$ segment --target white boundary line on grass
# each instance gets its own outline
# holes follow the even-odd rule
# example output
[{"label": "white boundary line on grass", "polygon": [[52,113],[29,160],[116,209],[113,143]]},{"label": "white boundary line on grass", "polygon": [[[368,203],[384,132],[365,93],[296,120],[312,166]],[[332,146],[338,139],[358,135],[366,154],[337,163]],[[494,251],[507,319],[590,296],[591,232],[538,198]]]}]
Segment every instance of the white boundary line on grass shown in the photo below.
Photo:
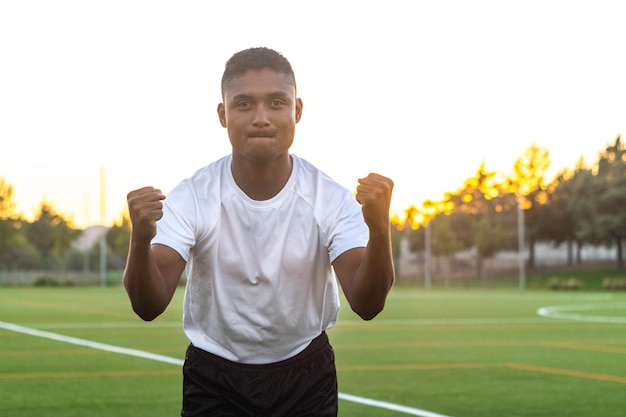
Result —
[{"label": "white boundary line on grass", "polygon": [[[3,329],[15,332],[72,344],[115,353],[147,359],[182,366],[184,362],[183,360],[153,353],[106,344],[45,331],[0,321],[0,329]],[[387,402],[370,399],[340,392],[338,397],[343,400],[362,404],[374,407],[386,409],[410,415],[425,417],[451,417],[428,411]]]},{"label": "white boundary line on grass", "polygon": [[538,316],[561,319],[590,322],[611,323],[622,323],[626,324],[626,317],[622,316],[603,316],[586,314],[570,313],[568,311],[589,311],[593,310],[626,309],[626,303],[598,303],[594,304],[578,304],[570,305],[550,306],[542,307],[537,310]]},{"label": "white boundary line on grass", "polygon": [[153,353],[106,344],[87,340],[39,330],[10,323],[0,321],[0,328],[37,337],[45,338],[61,342],[73,344],[110,352],[149,359],[156,361],[168,363],[182,366],[183,360]]}]

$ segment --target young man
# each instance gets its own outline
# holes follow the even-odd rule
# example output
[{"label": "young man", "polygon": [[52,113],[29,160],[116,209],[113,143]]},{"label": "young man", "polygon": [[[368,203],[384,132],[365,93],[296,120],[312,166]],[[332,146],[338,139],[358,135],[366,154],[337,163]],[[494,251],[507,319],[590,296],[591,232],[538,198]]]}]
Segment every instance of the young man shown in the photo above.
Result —
[{"label": "young man", "polygon": [[325,332],[336,323],[339,306],[338,289],[333,270],[352,309],[365,320],[373,319],[382,309],[394,279],[390,239],[389,210],[393,181],[375,173],[359,180],[356,197],[309,163],[289,152],[304,104],[296,95],[296,80],[290,63],[280,54],[268,48],[252,48],[237,53],[227,62],[222,81],[222,100],[217,109],[219,120],[228,133],[233,153],[206,166],[181,183],[166,198],[157,188],[145,187],[128,193],[128,205],[132,224],[131,243],[123,281],[134,310],[143,320],[153,320],[167,308],[185,268],[187,273],[183,321],[185,333],[190,339],[183,370],[183,416],[336,416],[338,397],[334,355]]}]

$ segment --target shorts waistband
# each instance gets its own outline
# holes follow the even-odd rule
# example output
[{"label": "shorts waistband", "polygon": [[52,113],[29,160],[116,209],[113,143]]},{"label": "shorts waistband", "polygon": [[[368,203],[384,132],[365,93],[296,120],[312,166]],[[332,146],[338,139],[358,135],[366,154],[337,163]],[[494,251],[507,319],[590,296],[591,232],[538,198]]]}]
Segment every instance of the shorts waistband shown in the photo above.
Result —
[{"label": "shorts waistband", "polygon": [[192,345],[188,348],[192,349],[202,356],[210,360],[217,362],[224,366],[235,368],[261,371],[265,370],[270,371],[280,370],[286,368],[292,368],[300,362],[305,361],[329,346],[329,338],[324,330],[320,335],[313,339],[309,345],[301,352],[290,358],[277,362],[266,364],[246,364],[232,361],[203,350]]}]

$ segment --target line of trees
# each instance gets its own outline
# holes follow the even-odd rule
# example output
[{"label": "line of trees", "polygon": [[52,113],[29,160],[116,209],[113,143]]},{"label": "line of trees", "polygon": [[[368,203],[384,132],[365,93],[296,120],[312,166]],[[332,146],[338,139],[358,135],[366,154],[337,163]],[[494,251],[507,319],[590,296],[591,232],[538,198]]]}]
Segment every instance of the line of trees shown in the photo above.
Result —
[{"label": "line of trees", "polygon": [[[567,245],[569,264],[580,263],[582,245],[605,245],[617,248],[617,268],[624,270],[622,241],[626,236],[626,150],[619,134],[613,143],[607,146],[592,166],[586,166],[581,158],[573,169],[563,169],[552,181],[546,181],[546,172],[550,165],[549,150],[532,144],[515,163],[511,174],[487,171],[483,162],[474,176],[464,181],[463,186],[455,191],[446,193],[444,199],[438,203],[427,199],[420,208],[413,206],[406,209],[404,219],[392,218],[394,253],[398,257],[398,245],[402,237],[408,238],[411,251],[424,251],[426,225],[432,228],[431,244],[433,255],[441,257],[450,257],[462,250],[475,248],[480,260],[488,259],[501,250],[517,250],[519,209],[523,209],[525,241],[529,252],[528,267],[534,267],[535,247],[538,242],[548,242]],[[68,217],[55,211],[50,203],[42,202],[34,220],[28,221],[16,212],[16,205],[13,199],[13,186],[0,177],[0,272],[15,270],[97,271],[99,267],[100,248],[96,244],[86,253],[76,248],[75,243],[82,231],[74,226]],[[108,269],[123,269],[128,248],[130,226],[127,214],[122,214],[120,221],[106,231]]]},{"label": "line of trees", "polygon": [[[85,250],[75,245],[83,230],[76,228],[70,218],[54,209],[51,203],[42,201],[32,221],[28,221],[20,214],[16,212],[16,204],[13,198],[14,187],[4,179],[0,177],[0,272],[37,270],[60,271],[97,271],[100,264],[100,250],[97,244]],[[107,259],[108,267],[118,269],[123,267],[127,252],[130,233],[129,219],[123,214],[121,220],[106,231]]]},{"label": "line of trees", "polygon": [[568,265],[581,264],[581,250],[584,245],[604,246],[617,248],[616,268],[624,270],[623,251],[623,240],[626,236],[626,150],[619,134],[613,143],[608,145],[592,166],[586,166],[581,158],[573,169],[563,169],[552,181],[546,181],[546,172],[550,165],[549,150],[532,144],[516,162],[510,175],[495,171],[487,171],[482,163],[474,177],[467,179],[460,189],[447,193],[440,202],[426,201],[421,208],[413,206],[405,210],[405,220],[394,219],[394,245],[404,236],[409,240],[410,251],[415,252],[425,251],[426,227],[431,227],[431,250],[435,256],[449,258],[459,251],[474,248],[478,256],[478,273],[481,277],[483,261],[504,250],[518,250],[518,227],[522,218],[524,241],[529,254],[528,267],[535,267],[535,247],[538,242],[547,242],[556,245],[566,244],[568,251]]}]

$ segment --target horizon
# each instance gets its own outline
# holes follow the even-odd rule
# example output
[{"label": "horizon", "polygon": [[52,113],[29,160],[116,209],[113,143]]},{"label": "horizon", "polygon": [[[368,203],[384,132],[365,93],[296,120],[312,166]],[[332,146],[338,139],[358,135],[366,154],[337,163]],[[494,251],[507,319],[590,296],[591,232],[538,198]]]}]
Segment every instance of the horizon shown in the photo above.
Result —
[{"label": "horizon", "polygon": [[[54,211],[62,215],[76,227],[83,230],[92,227],[111,227],[122,219],[123,214],[128,212],[125,200],[121,203],[117,202],[116,211],[106,209],[111,206],[109,200],[104,201],[106,215],[104,224],[99,220],[77,224],[76,219],[76,213],[69,211],[64,211],[56,205],[54,198],[42,197],[29,211],[25,211],[22,204],[14,197],[13,201],[17,204],[16,213],[28,221],[33,220],[42,204],[49,204]],[[397,205],[399,199],[394,197],[390,209],[390,217],[397,216],[402,219],[405,211],[412,206],[420,208],[426,200],[437,202],[442,201],[447,193],[453,193],[462,188],[466,180],[474,177],[483,162],[487,172],[496,172],[508,174],[512,174],[513,168],[513,162],[508,172],[498,169],[492,169],[488,161],[482,160],[476,164],[476,169],[463,178],[459,177],[456,188],[441,191],[439,199],[428,197],[421,201],[406,201],[404,205]],[[597,151],[594,159],[581,154],[577,160],[566,166],[556,167],[552,166],[552,161],[544,179],[547,185],[555,179],[557,175],[565,170],[573,171],[581,161],[591,169],[597,162],[598,156],[605,150],[607,146],[614,143],[616,138],[624,135],[618,134],[610,141],[606,141],[603,147]],[[98,172],[98,183],[94,187],[93,192],[97,198],[97,203],[99,210],[102,203],[100,199],[102,191],[106,194],[106,167],[95,167],[91,169]],[[16,186],[0,174],[0,179],[4,179],[7,185],[12,186],[15,197],[16,191]],[[104,190],[100,188],[102,183],[104,173]],[[88,213],[84,213],[85,217],[89,217]],[[550,162],[553,157],[550,153]],[[163,189],[166,194],[169,190]],[[85,193],[84,198],[89,196]],[[523,156],[519,155],[516,159]]]}]

